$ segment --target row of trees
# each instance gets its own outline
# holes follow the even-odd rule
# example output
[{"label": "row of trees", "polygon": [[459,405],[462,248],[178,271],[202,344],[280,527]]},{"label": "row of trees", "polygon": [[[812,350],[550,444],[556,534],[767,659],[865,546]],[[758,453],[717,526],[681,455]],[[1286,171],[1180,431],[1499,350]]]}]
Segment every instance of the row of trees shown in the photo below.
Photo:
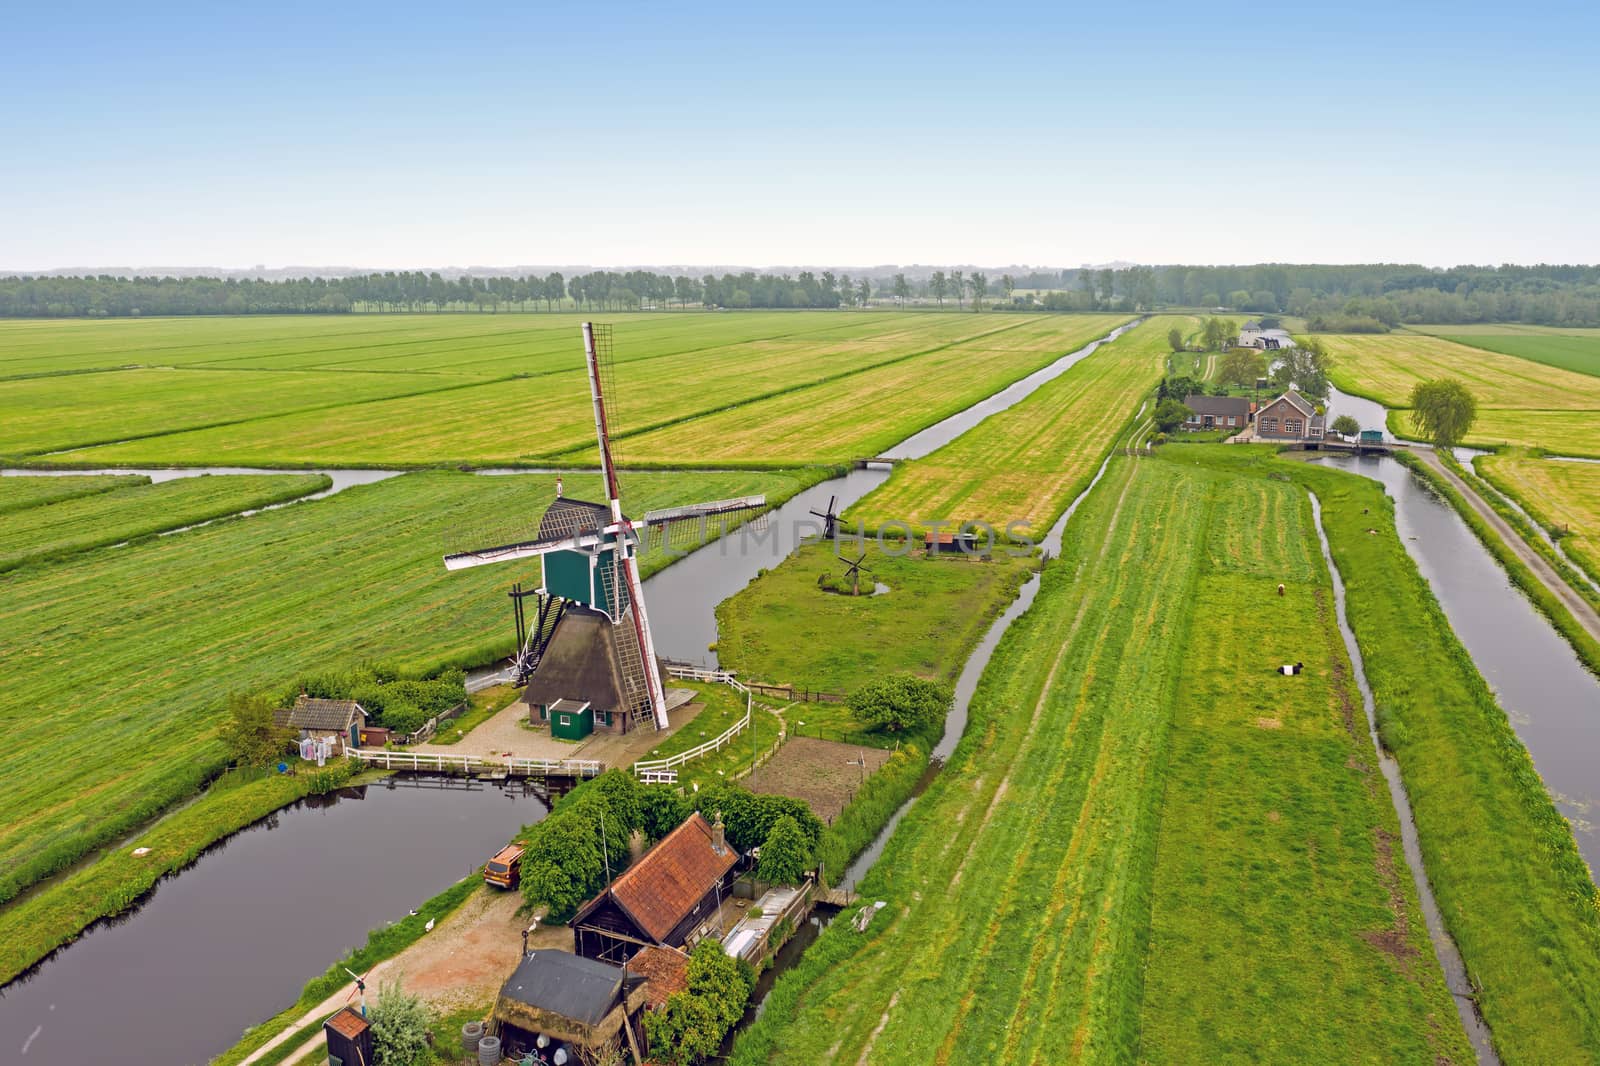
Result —
[{"label": "row of trees", "polygon": [[439,272],[387,272],[338,278],[271,280],[195,277],[0,277],[0,316],[96,316],[469,310],[554,310],[569,305],[608,310],[643,307],[816,308],[863,306],[870,300],[1013,309],[1136,311],[1170,306],[1223,308],[1248,313],[1287,313],[1307,318],[1315,331],[1381,331],[1406,322],[1455,323],[1510,321],[1572,326],[1600,326],[1600,266],[1460,267],[1443,270],[1411,265],[1375,264],[1342,266],[1265,264],[1239,267],[1143,266],[1007,273],[994,281],[984,272],[940,269],[856,277],[833,271],[681,275],[644,271],[593,271],[568,279],[557,271],[543,275],[445,278]]}]

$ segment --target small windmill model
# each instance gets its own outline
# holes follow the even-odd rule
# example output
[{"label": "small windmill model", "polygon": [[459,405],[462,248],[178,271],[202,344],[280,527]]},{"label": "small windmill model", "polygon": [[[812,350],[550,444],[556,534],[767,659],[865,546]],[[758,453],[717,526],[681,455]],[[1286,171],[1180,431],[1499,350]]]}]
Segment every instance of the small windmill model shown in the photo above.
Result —
[{"label": "small windmill model", "polygon": [[852,580],[852,595],[857,597],[860,593],[860,574],[864,572],[870,575],[872,571],[863,567],[862,564],[867,556],[864,550],[854,562],[846,562],[846,577]]},{"label": "small windmill model", "polygon": [[831,495],[830,500],[825,511],[809,510],[810,514],[823,520],[822,540],[835,540],[839,516],[836,510],[836,496]]},{"label": "small windmill model", "polygon": [[[620,681],[618,694],[573,692],[567,697],[622,715],[622,729],[648,722],[661,729],[668,725],[666,697],[642,591],[637,560],[644,536],[657,529],[668,544],[687,531],[699,538],[709,516],[758,514],[765,509],[765,496],[757,495],[648,512],[641,523],[632,522],[623,512],[602,382],[602,368],[609,369],[610,328],[585,322],[582,331],[591,400],[607,503],[592,503],[565,497],[558,478],[557,499],[546,509],[533,536],[524,533],[503,538],[497,545],[454,552],[443,557],[447,570],[539,557],[543,562],[544,586],[529,592],[513,590],[520,648],[514,664],[518,685],[536,678],[550,648],[562,639],[563,626],[576,633],[574,607],[603,615],[611,626],[603,647],[592,650],[613,660]],[[538,596],[537,612],[530,617],[521,603],[525,596]]]}]

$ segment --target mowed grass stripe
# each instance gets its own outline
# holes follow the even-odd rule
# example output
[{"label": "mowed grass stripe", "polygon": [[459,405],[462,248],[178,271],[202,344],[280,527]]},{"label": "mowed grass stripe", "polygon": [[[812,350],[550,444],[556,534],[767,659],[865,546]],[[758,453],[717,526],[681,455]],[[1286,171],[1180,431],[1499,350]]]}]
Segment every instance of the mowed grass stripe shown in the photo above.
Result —
[{"label": "mowed grass stripe", "polygon": [[[227,692],[286,685],[299,673],[376,660],[418,667],[483,662],[509,650],[503,590],[512,580],[539,583],[538,564],[446,574],[439,558],[456,531],[489,516],[525,515],[531,525],[550,497],[543,479],[434,472],[414,474],[345,490],[331,497],[80,558],[73,566],[32,567],[0,576],[0,645],[8,651],[6,695],[0,714],[10,753],[0,765],[0,788],[8,797],[8,816],[0,830],[0,901],[189,794],[224,758],[216,733]],[[632,474],[628,478],[630,497],[639,510],[757,492],[781,501],[807,481],[780,474]],[[580,498],[600,491],[592,474],[570,476],[567,490]]]},{"label": "mowed grass stripe", "polygon": [[[1127,1043],[1097,1024],[1118,1014],[1106,1001],[1127,994],[1119,982],[1090,972],[1086,963],[1120,933],[1097,922],[1106,902],[1126,899],[1131,879],[1143,876],[1126,840],[1105,838],[1108,818],[1123,810],[1122,835],[1144,773],[1159,755],[1163,684],[1147,673],[1172,675],[1171,657],[1156,646],[1182,622],[1182,596],[1158,597],[1157,587],[1183,588],[1197,564],[1184,536],[1203,527],[1207,506],[1202,493],[1185,491],[1171,476],[1148,478],[1131,463],[1117,461],[1061,561],[1050,568],[1035,608],[1009,632],[981,687],[967,735],[944,773],[910,811],[865,888],[868,895],[887,896],[902,914],[863,951],[809,992],[775,1062],[814,1061],[842,1033],[832,1057],[853,1062],[871,1041],[870,1062],[926,1062],[991,1054],[1031,981],[1027,1025],[1038,1026],[1048,1008],[1058,1009],[1066,1022],[1039,1034],[1039,1048],[1017,1053],[1037,1061],[1059,1061],[1076,1045],[1096,1054]],[[1064,938],[1041,935],[1040,916],[1066,857],[1074,851],[1083,858],[1059,921],[1072,927]],[[938,861],[956,832],[968,842],[955,866]],[[1051,950],[1038,964],[1027,953],[1037,941]],[[1126,489],[1122,519],[1113,534],[1110,520]],[[1057,950],[1067,956],[1058,974],[1052,966]]]},{"label": "mowed grass stripe", "polygon": [[58,561],[84,551],[121,543],[296,499],[331,487],[332,481],[323,474],[299,475],[241,475],[180,478],[157,484],[137,485],[35,508],[0,519],[0,572],[47,561]]},{"label": "mowed grass stripe", "polygon": [[[624,440],[623,450],[629,461],[651,465],[683,462],[699,454],[729,463],[770,461],[838,462],[875,454],[922,429],[960,411],[1112,329],[1122,320],[1106,316],[1051,316],[1032,322],[994,324],[994,316],[971,316],[985,319],[986,333],[943,345],[819,384],[810,384]],[[587,451],[562,457],[582,460]]]},{"label": "mowed grass stripe", "polygon": [[29,475],[0,477],[0,516],[32,508],[122,488],[149,483],[150,479],[143,475],[110,475],[38,476]]},{"label": "mowed grass stripe", "polygon": [[[1160,827],[1140,1029],[1140,1059],[1154,1063],[1244,1060],[1346,1062],[1379,1055],[1387,1061],[1472,1060],[1434,958],[1400,846],[1397,819],[1374,758],[1360,699],[1336,624],[1330,579],[1316,552],[1310,507],[1302,487],[1258,476],[1219,479],[1204,571],[1193,599],[1198,614],[1184,649]],[[1271,672],[1277,663],[1305,661],[1305,673],[1289,678]]]},{"label": "mowed grass stripe", "polygon": [[1473,326],[1448,325],[1408,327],[1413,331],[1441,337],[1459,344],[1480,348],[1592,376],[1600,376],[1600,329],[1551,327],[1505,324],[1486,324]]},{"label": "mowed grass stripe", "polygon": [[890,478],[851,508],[846,517],[873,530],[891,519],[919,526],[935,522],[984,521],[1003,533],[1008,522],[1022,522],[1035,538],[1041,537],[1093,474],[1121,429],[1138,408],[1139,398],[1156,385],[1167,353],[1166,333],[1176,323],[1186,328],[1192,319],[1163,317],[1150,320],[1095,352],[1012,407],[994,415],[926,457],[897,465]]},{"label": "mowed grass stripe", "polygon": [[[1422,334],[1393,334],[1381,336],[1323,336],[1334,361],[1330,375],[1339,389],[1378,400],[1392,408],[1408,407],[1411,388],[1420,381],[1445,377],[1459,379],[1473,394],[1479,406],[1479,415],[1466,443],[1489,447],[1507,444],[1540,447],[1562,454],[1600,455],[1600,378]],[[1393,412],[1389,421],[1394,431],[1413,437],[1418,434],[1407,413]]]},{"label": "mowed grass stripe", "polygon": [[1563,551],[1591,577],[1600,582],[1600,464],[1564,461],[1521,454],[1479,456],[1474,461],[1475,469],[1501,491],[1513,497],[1546,530],[1564,530],[1560,540]]}]

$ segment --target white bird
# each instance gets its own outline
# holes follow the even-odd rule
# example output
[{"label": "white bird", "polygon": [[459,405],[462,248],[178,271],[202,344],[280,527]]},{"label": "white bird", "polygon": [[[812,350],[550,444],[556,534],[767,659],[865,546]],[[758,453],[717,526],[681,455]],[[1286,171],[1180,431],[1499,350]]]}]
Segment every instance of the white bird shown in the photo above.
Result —
[{"label": "white bird", "polygon": [[435,919],[430,919],[425,926],[425,931],[430,932],[434,927],[435,923]]}]

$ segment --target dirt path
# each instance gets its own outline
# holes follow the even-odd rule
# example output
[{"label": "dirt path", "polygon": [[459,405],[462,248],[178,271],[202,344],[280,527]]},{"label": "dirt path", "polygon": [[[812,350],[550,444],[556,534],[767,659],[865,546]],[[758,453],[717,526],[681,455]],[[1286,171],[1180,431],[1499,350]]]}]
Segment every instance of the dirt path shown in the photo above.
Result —
[{"label": "dirt path", "polygon": [[[368,976],[369,1007],[382,984],[398,980],[406,991],[415,993],[441,1013],[492,1000],[515,966],[521,950],[521,932],[529,922],[515,913],[523,900],[519,893],[480,889],[432,931],[398,955],[375,966]],[[301,1016],[281,1034],[241,1061],[241,1066],[248,1066],[285,1041],[298,1029],[327,1017],[349,1001],[350,990],[347,986]],[[568,927],[540,928],[529,945],[572,950],[572,933]],[[285,1060],[291,1063],[322,1046],[324,1038],[320,1030]]]},{"label": "dirt path", "polygon": [[1432,470],[1458,491],[1474,510],[1506,544],[1509,548],[1567,608],[1582,627],[1600,641],[1600,616],[1561,576],[1550,563],[1523,540],[1520,534],[1485,501],[1470,484],[1443,464],[1433,450],[1419,448],[1414,451]]}]

